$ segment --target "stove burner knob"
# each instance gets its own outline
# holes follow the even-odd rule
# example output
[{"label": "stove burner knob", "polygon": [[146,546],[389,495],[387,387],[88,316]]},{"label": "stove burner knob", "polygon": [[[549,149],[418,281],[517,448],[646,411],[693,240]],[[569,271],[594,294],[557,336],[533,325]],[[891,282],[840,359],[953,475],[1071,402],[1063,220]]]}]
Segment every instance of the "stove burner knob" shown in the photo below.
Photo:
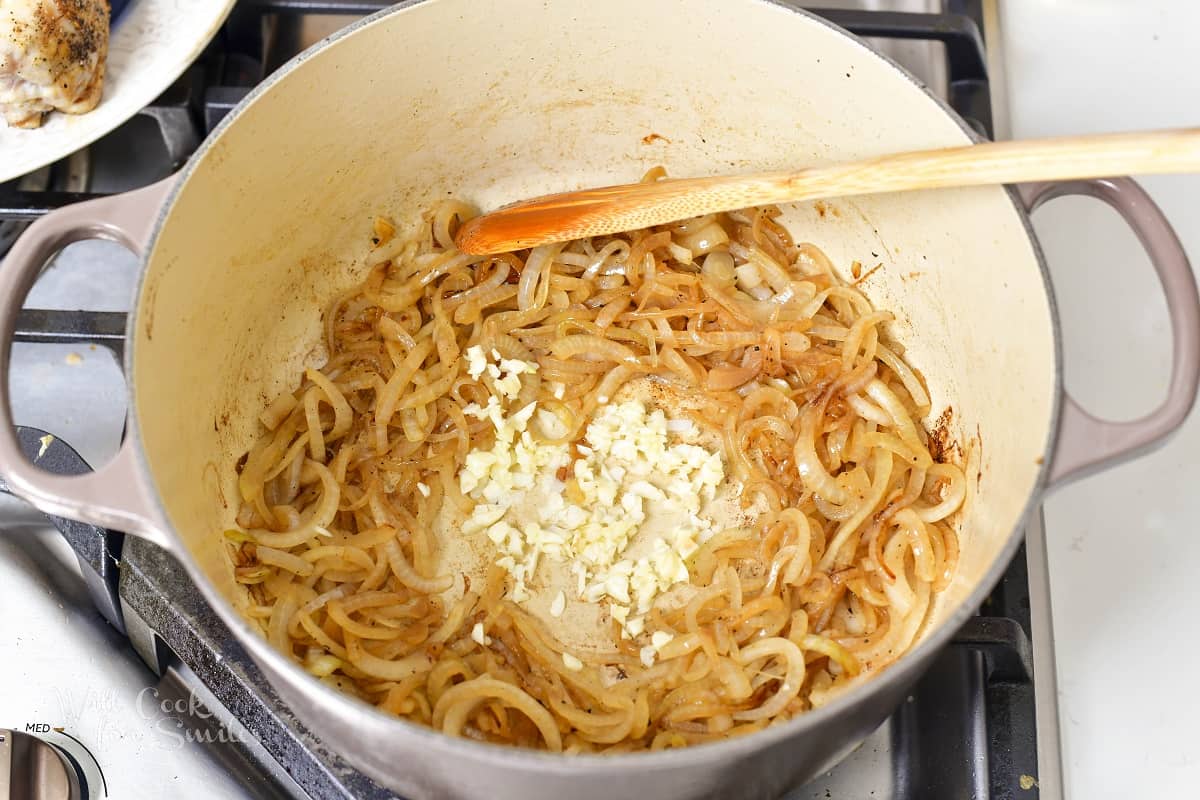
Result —
[{"label": "stove burner knob", "polygon": [[88,800],[87,782],[78,765],[70,755],[49,742],[18,731],[0,729],[0,800]]}]

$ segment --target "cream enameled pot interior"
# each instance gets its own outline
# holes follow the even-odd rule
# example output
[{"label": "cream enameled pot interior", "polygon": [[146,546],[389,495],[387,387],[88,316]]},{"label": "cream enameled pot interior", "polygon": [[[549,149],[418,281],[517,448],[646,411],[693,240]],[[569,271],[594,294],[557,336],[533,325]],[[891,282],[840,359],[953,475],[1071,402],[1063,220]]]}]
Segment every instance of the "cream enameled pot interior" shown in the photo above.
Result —
[{"label": "cream enameled pot interior", "polygon": [[[384,16],[315,54],[258,95],[199,157],[174,198],[149,258],[137,310],[132,355],[135,412],[150,471],[170,523],[199,567],[234,605],[243,600],[219,545],[237,510],[235,463],[257,434],[257,415],[281,390],[293,388],[303,367],[322,363],[321,312],[335,292],[360,280],[372,218],[379,213],[405,220],[450,193],[486,208],[535,194],[631,180],[662,163],[674,177],[773,169],[967,142],[968,136],[925,91],[824,23],[786,8],[749,0],[619,0],[586,4],[512,0],[436,0]],[[935,620],[961,604],[1009,541],[1036,487],[1055,407],[1055,343],[1049,302],[1038,259],[1021,217],[1004,189],[990,188],[875,197],[788,208],[785,221],[797,237],[820,245],[839,267],[883,265],[861,284],[876,305],[898,315],[892,331],[929,385],[934,407],[929,424],[946,419],[971,481],[957,578],[936,609]]]}]

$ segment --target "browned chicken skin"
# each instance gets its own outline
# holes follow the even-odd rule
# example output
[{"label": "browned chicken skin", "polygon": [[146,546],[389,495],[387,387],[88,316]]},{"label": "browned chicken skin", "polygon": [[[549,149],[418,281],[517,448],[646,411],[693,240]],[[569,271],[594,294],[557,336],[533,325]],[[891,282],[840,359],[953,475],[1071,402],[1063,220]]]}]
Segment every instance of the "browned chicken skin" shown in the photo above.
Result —
[{"label": "browned chicken skin", "polygon": [[0,0],[0,112],[11,127],[38,128],[53,109],[77,115],[92,110],[98,103],[102,93],[109,32],[109,5],[107,0]]}]

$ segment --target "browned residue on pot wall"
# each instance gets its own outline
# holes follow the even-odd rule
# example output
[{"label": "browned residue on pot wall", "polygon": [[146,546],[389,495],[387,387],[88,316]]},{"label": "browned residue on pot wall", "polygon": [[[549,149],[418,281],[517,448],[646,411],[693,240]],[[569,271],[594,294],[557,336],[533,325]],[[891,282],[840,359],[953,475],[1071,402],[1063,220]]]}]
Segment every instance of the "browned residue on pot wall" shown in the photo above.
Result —
[{"label": "browned residue on pot wall", "polygon": [[954,412],[952,406],[947,406],[939,416],[931,428],[929,435],[929,447],[930,453],[934,460],[939,463],[952,462],[961,465],[963,458],[962,449],[957,441],[952,437],[951,430]]}]

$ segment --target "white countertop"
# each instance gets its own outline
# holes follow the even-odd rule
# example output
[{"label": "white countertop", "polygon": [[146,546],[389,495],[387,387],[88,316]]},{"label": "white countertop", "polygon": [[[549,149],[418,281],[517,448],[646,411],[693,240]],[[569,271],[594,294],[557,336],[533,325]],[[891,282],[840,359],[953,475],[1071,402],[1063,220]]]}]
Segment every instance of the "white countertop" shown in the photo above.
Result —
[{"label": "white countertop", "polygon": [[[1200,657],[1200,534],[1200,415],[1194,414],[1181,432],[1160,451],[1058,491],[1045,505],[1067,798],[1196,797],[1200,780],[1200,749],[1195,740],[1200,708],[1196,679]],[[1200,124],[1200,5],[1184,0],[998,0],[1013,138]],[[1066,386],[1086,408],[1100,415],[1127,419],[1147,412],[1163,396],[1169,373],[1170,347],[1164,302],[1145,255],[1121,221],[1097,200],[1067,198],[1043,207],[1034,220],[1055,282],[1064,332]],[[1195,265],[1200,266],[1200,176],[1147,178],[1142,181],[1176,228]]]}]

